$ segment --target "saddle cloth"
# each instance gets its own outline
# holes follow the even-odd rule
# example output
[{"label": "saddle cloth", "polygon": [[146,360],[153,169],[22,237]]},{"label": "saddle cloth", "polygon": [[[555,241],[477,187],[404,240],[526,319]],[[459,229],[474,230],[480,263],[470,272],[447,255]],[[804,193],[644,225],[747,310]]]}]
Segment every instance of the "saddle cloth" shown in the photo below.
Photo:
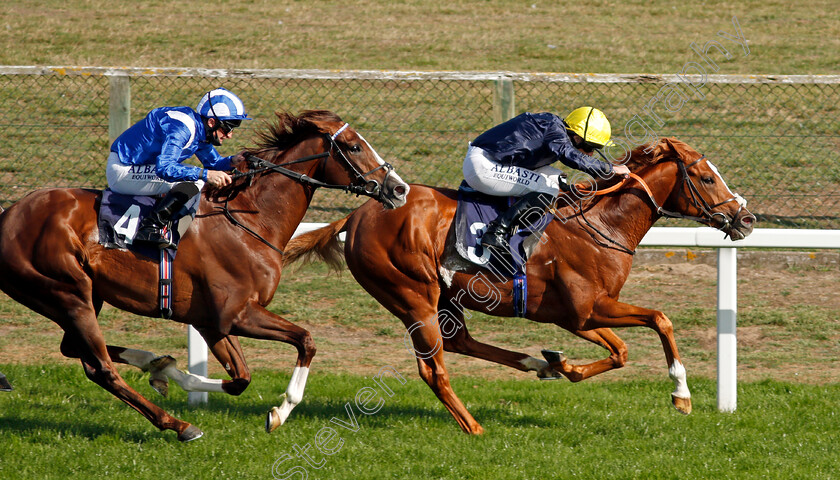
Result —
[{"label": "saddle cloth", "polygon": [[527,312],[527,276],[525,272],[525,265],[529,257],[539,245],[542,233],[551,221],[552,215],[547,213],[536,219],[530,217],[531,223],[524,228],[519,228],[511,237],[508,251],[503,254],[483,248],[480,244],[481,238],[490,222],[515,202],[518,197],[501,197],[484,194],[473,189],[464,181],[460,186],[458,192],[458,203],[454,220],[456,250],[462,258],[481,267],[489,269],[498,276],[512,279],[514,316],[525,317]]},{"label": "saddle cloth", "polygon": [[551,221],[552,216],[546,213],[536,221],[518,229],[511,237],[509,250],[505,255],[493,254],[479,245],[481,238],[490,222],[514,203],[518,197],[502,197],[486,195],[470,187],[463,181],[458,190],[458,204],[455,216],[456,242],[456,250],[467,261],[492,270],[496,273],[507,278],[512,278],[517,274],[524,274],[525,263],[539,244],[542,233]]},{"label": "saddle cloth", "polygon": [[[160,251],[153,246],[145,245],[133,245],[132,241],[142,219],[152,211],[159,197],[151,196],[119,194],[108,189],[104,189],[100,201],[98,222],[99,230],[99,243],[108,248],[117,248],[130,250],[154,259],[159,259]],[[201,195],[196,195],[178,212],[173,217],[173,228],[164,234],[177,246],[181,237],[195,216]],[[174,259],[176,248],[168,248],[170,254]]]}]

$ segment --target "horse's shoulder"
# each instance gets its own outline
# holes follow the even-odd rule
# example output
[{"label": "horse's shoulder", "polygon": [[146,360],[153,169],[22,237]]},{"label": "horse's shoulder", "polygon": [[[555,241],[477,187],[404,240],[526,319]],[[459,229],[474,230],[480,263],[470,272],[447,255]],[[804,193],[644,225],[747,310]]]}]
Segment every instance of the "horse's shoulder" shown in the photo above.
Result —
[{"label": "horse's shoulder", "polygon": [[445,187],[431,186],[423,184],[410,184],[410,194],[416,197],[422,197],[429,196],[433,197],[442,196],[457,199],[457,190]]},{"label": "horse's shoulder", "polygon": [[455,189],[439,187],[429,187],[428,195],[431,202],[434,202],[434,206],[438,212],[438,216],[445,218],[454,217],[458,202],[458,191]]}]

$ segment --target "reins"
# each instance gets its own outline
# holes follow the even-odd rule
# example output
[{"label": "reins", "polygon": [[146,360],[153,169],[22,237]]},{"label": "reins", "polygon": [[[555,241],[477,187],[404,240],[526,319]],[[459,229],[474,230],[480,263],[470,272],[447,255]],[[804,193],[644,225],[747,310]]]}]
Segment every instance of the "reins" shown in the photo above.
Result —
[{"label": "reins", "polygon": [[[739,202],[739,213],[744,206],[741,197],[736,194],[730,198],[714,205],[709,205],[699,192],[688,174],[688,169],[706,159],[705,154],[687,166],[681,161],[676,161],[681,174],[681,179],[687,187],[689,198],[693,206],[701,211],[706,216],[693,216],[667,210],[658,204],[649,186],[641,177],[633,173],[627,174],[619,183],[600,190],[588,190],[575,186],[576,190],[586,197],[600,196],[615,192],[624,186],[631,179],[637,181],[645,192],[657,215],[663,216],[667,218],[686,219],[711,226],[716,218],[721,218],[722,222],[719,227],[714,227],[722,230],[730,225],[730,219],[724,214],[720,212],[713,212],[712,209],[732,201]],[[585,224],[615,247],[606,244],[592,237],[599,245],[615,249],[634,256],[635,252],[617,242],[599,230],[585,217],[581,198],[580,202],[580,217]]]},{"label": "reins", "polygon": [[[299,158],[295,160],[280,164],[275,164],[247,152],[243,154],[244,159],[256,168],[245,172],[236,172],[231,176],[233,180],[248,178],[248,185],[257,174],[270,171],[279,173],[299,183],[319,188],[339,190],[375,198],[383,196],[379,182],[375,180],[367,180],[367,176],[383,168],[389,170],[389,174],[393,170],[393,166],[386,162],[364,174],[347,158],[335,140],[350,125],[345,123],[334,134],[323,134],[330,145],[328,151]],[[304,174],[284,167],[291,165],[298,164],[330,157],[334,151],[338,152],[339,157],[349,168],[355,176],[349,185],[331,184],[316,179]],[[280,254],[285,255],[284,251],[271,243],[255,231],[238,221],[233,215],[228,207],[229,199],[226,199],[222,207],[217,207],[232,224],[244,230],[251,235]]]},{"label": "reins", "polygon": [[[598,190],[584,190],[576,185],[575,189],[586,197],[599,196],[605,195],[616,191],[623,187],[630,179],[636,180],[642,187],[647,194],[651,202],[659,213],[661,209],[655,200],[651,190],[643,179],[634,173],[629,173],[618,183],[604,189]],[[599,245],[608,248],[613,248],[630,255],[635,255],[635,251],[628,248],[621,244],[602,232],[585,217],[581,199],[580,206],[580,217],[586,225],[596,233],[606,240],[609,244],[602,242],[594,235],[590,234],[595,242]]]},{"label": "reins", "polygon": [[217,209],[221,210],[227,219],[234,225],[244,230],[257,239],[283,256],[285,255],[284,251],[275,246],[259,234],[240,222],[233,216],[228,207],[228,200],[226,200],[223,207],[214,207]]},{"label": "reins", "polygon": [[256,174],[271,170],[277,171],[280,173],[290,173],[298,175],[298,173],[284,168],[284,166],[307,162],[313,160],[329,156],[329,152],[324,152],[308,156],[292,161],[281,164],[272,164],[257,157],[248,152],[247,152],[242,155],[247,160],[256,159],[258,165],[264,165],[260,168],[258,168],[244,172],[237,172],[231,176],[233,180],[246,177],[252,177]]},{"label": "reins", "polygon": [[[248,184],[253,179],[255,175],[268,171],[274,171],[282,174],[300,183],[321,187],[329,188],[336,186],[326,184],[301,173],[285,168],[286,165],[291,165],[311,161],[327,157],[331,154],[328,152],[306,156],[283,164],[273,164],[247,152],[243,156],[246,161],[252,162],[259,167],[245,172],[237,172],[230,176],[235,180],[242,178],[248,178]],[[285,255],[284,251],[274,245],[254,230],[243,224],[234,217],[229,208],[229,199],[226,199],[222,207],[214,207],[221,211],[228,220],[235,226],[242,229],[261,242],[282,255]]]}]

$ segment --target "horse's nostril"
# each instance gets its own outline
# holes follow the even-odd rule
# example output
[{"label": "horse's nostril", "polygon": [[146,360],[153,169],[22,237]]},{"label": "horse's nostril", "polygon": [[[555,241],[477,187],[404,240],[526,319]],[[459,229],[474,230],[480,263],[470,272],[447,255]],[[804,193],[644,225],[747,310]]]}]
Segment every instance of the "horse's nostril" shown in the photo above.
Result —
[{"label": "horse's nostril", "polygon": [[746,226],[750,226],[755,222],[755,218],[751,215],[749,216],[745,216],[745,217],[741,219],[741,223]]},{"label": "horse's nostril", "polygon": [[393,190],[395,194],[399,197],[403,197],[407,194],[406,187],[403,185],[397,185]]}]

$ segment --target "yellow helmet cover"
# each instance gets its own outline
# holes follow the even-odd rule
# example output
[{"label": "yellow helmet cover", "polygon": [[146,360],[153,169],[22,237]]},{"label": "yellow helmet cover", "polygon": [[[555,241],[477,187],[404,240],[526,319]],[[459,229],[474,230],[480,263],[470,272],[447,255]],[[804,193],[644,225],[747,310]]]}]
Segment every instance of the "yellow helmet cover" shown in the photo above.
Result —
[{"label": "yellow helmet cover", "polygon": [[610,145],[611,127],[609,122],[603,112],[593,107],[585,106],[573,110],[564,120],[567,128],[579,136],[586,142],[600,148]]}]

